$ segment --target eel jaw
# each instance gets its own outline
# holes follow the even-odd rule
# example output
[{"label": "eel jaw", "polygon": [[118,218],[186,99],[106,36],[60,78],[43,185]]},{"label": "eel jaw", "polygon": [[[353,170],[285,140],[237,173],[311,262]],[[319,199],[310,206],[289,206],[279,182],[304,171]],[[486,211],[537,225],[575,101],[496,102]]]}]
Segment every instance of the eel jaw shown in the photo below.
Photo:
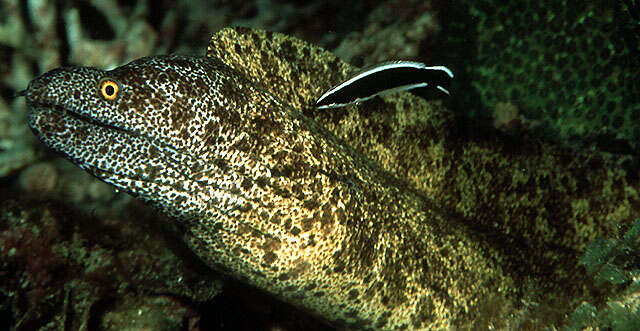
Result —
[{"label": "eel jaw", "polygon": [[[160,143],[140,134],[108,125],[80,115],[57,105],[31,103],[28,119],[28,125],[42,143],[57,153],[68,159],[77,166],[103,181],[152,204],[167,205],[168,201],[159,201],[154,192],[175,190],[176,182],[183,182],[189,180],[176,156],[176,151],[169,146]],[[174,197],[183,193],[179,192],[170,196]]]},{"label": "eel jaw", "polygon": [[27,104],[30,110],[30,117],[37,116],[37,112],[47,109],[54,111],[87,123],[93,125],[99,126],[115,130],[126,132],[127,130],[112,124],[108,124],[95,118],[93,118],[75,109],[69,105],[65,105],[65,96],[60,97],[53,94],[49,85],[50,76],[52,76],[60,69],[55,69],[50,72],[46,73],[30,82],[26,90],[19,92],[19,96],[25,96]]},{"label": "eel jaw", "polygon": [[98,178],[118,186],[112,179],[117,178],[136,178],[139,174],[133,166],[143,161],[145,157],[145,147],[150,146],[150,141],[144,137],[81,115],[57,105],[29,103],[30,111],[28,117],[28,125],[41,142],[48,147]]}]

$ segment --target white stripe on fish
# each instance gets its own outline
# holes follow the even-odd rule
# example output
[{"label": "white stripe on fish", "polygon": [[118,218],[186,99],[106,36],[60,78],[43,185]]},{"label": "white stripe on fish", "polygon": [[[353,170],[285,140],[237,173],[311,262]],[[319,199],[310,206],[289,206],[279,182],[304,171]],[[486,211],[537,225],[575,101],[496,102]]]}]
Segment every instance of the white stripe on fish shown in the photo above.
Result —
[{"label": "white stripe on fish", "polygon": [[392,61],[383,63],[361,70],[360,72],[328,90],[317,100],[316,105],[317,109],[337,108],[365,101],[379,95],[431,86],[449,95],[450,93],[447,88],[454,74],[445,66],[434,66],[428,67],[424,63],[407,61]]}]

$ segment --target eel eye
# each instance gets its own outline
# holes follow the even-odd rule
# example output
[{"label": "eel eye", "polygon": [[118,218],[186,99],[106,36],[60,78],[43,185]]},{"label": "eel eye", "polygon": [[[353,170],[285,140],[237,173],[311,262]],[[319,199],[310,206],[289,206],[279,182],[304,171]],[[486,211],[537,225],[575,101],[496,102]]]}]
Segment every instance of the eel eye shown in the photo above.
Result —
[{"label": "eel eye", "polygon": [[120,85],[115,80],[108,78],[104,78],[99,84],[99,89],[100,93],[105,99],[110,100],[115,100],[117,97],[120,89]]}]

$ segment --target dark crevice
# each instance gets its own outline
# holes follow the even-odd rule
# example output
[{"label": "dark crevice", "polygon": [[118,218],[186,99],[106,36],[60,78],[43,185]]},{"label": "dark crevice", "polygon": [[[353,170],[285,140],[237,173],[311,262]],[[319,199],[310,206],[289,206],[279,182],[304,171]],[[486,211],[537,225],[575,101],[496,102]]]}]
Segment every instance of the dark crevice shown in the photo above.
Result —
[{"label": "dark crevice", "polygon": [[[138,1],[136,0],[117,0],[119,7],[123,7],[131,9],[135,7],[137,5]],[[152,5],[151,7],[153,7]]]},{"label": "dark crevice", "polygon": [[91,305],[90,310],[89,317],[87,322],[88,330],[98,330],[102,329],[102,319],[105,313],[115,308],[116,306],[116,299],[109,296],[105,296]]},{"label": "dark crevice", "polygon": [[12,88],[2,83],[0,83],[0,98],[4,99],[5,100],[10,100],[17,96],[18,96],[15,90]]},{"label": "dark crevice", "polygon": [[[30,67],[31,72],[35,74],[36,76],[41,73],[40,68],[38,62],[32,59],[30,59],[28,63],[28,64]],[[26,88],[27,86],[23,87]]]},{"label": "dark crevice", "polygon": [[[64,0],[56,0],[56,33],[58,37],[60,42],[59,49],[60,62],[61,66],[70,66],[69,58],[70,54],[70,49],[68,37],[66,31],[64,18],[62,14],[65,8]],[[42,68],[39,68],[38,72],[42,72]]]},{"label": "dark crevice", "polygon": [[[0,75],[4,76],[6,77],[11,71],[12,59],[15,52],[15,48],[5,45],[0,45]],[[15,94],[15,91],[11,88],[3,83],[0,83],[0,98],[3,98],[5,100],[11,100]]]},{"label": "dark crevice", "polygon": [[34,32],[33,25],[31,18],[28,12],[28,1],[26,0],[21,0],[19,6],[20,14],[27,32],[30,34]]},{"label": "dark crevice", "polygon": [[76,6],[79,12],[80,22],[84,31],[88,34],[91,39],[100,40],[113,40],[116,35],[114,30],[105,16],[95,7],[88,2],[84,1],[77,1]]},{"label": "dark crevice", "polygon": [[12,298],[8,295],[1,291],[0,292],[0,329],[6,330],[10,330],[13,325],[15,325],[15,318],[12,311],[11,307],[13,306]]},{"label": "dark crevice", "polygon": [[438,16],[443,25],[440,35],[447,37],[440,38],[429,49],[439,50],[433,55],[425,54],[426,48],[421,49],[420,57],[424,58],[431,57],[431,62],[446,66],[454,72],[455,76],[451,88],[454,97],[444,99],[445,104],[451,108],[456,115],[460,117],[473,118],[486,124],[492,122],[482,104],[480,92],[472,86],[473,74],[471,69],[477,61],[478,44],[476,31],[478,22],[471,16],[469,7],[465,5],[458,6],[450,5],[443,8]]},{"label": "dark crevice", "polygon": [[[313,317],[293,306],[276,299],[260,290],[239,283],[229,278],[225,283],[224,293],[217,295],[214,299],[198,305],[198,311],[202,312],[199,322],[200,330],[253,330],[278,328],[286,330],[308,330],[312,331],[329,330],[334,330],[332,327]],[[265,325],[272,328],[265,328]]]},{"label": "dark crevice", "polygon": [[153,27],[155,31],[162,31],[162,24],[165,18],[168,11],[167,7],[163,1],[155,1],[154,4],[148,7],[148,13],[147,17],[149,24]]}]

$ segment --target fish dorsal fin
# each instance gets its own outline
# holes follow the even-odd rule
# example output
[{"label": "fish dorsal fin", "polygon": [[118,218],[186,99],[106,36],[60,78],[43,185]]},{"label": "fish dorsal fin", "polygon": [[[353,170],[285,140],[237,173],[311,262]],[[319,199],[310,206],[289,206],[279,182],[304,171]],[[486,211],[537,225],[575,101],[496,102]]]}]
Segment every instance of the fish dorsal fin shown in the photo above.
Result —
[{"label": "fish dorsal fin", "polygon": [[314,104],[318,96],[331,87],[332,82],[342,81],[357,70],[338,58],[330,52],[299,39],[279,33],[240,27],[224,28],[211,37],[206,56],[217,57],[231,67],[243,73],[253,81],[266,89],[280,99],[299,109]]}]

